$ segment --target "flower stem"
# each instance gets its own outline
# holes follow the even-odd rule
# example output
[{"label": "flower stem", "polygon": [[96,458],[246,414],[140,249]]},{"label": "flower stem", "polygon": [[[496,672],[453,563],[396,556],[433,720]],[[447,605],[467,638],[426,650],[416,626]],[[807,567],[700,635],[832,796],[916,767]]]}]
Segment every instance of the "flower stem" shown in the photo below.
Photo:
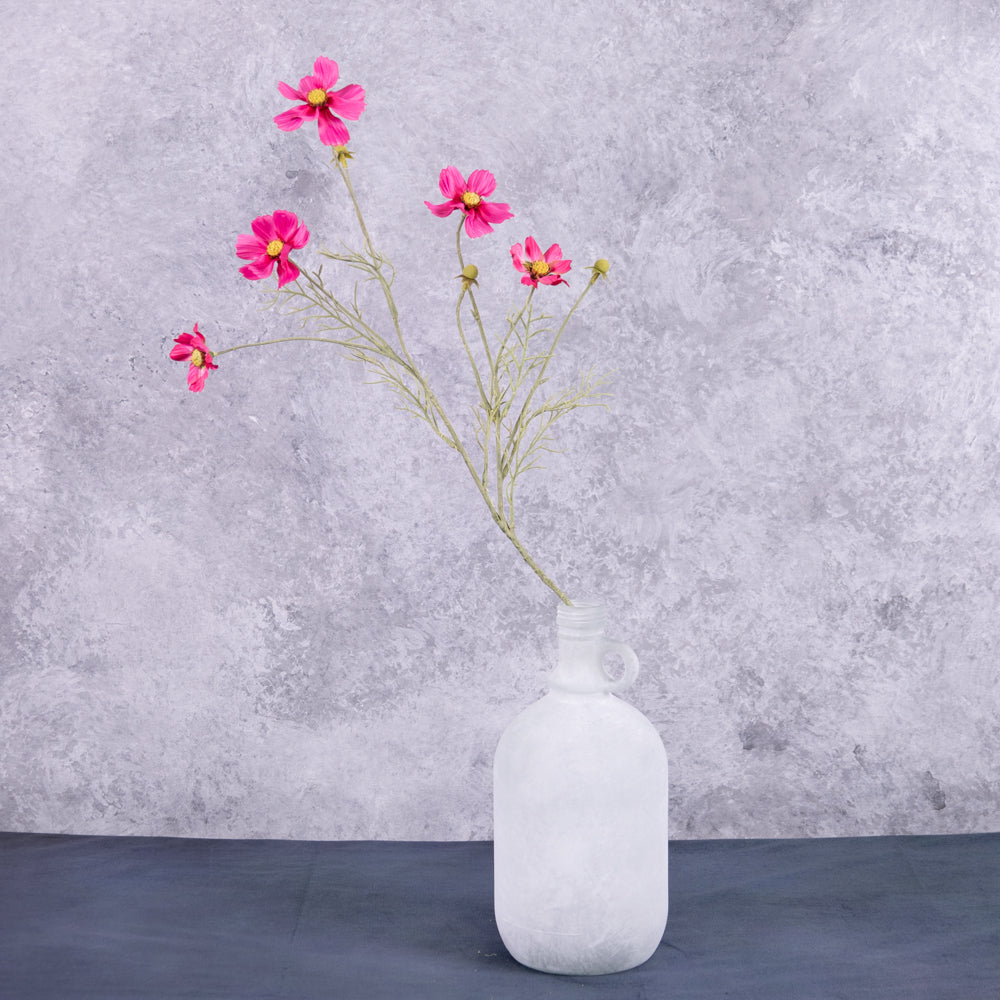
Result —
[{"label": "flower stem", "polygon": [[[590,281],[570,309],[558,330],[518,416],[510,435],[510,442],[516,441],[518,432],[527,421],[531,401],[535,393],[544,380],[544,373],[554,354],[562,334],[572,316],[589,291],[594,282]],[[506,449],[503,458],[505,468],[513,457],[511,451]]]},{"label": "flower stem", "polygon": [[250,342],[226,348],[212,353],[213,359],[230,352],[246,348],[258,347],[293,341],[310,341],[334,344],[338,346],[347,347],[351,346],[348,342],[336,339],[308,336],[292,336],[262,341]]},{"label": "flower stem", "polygon": [[[468,290],[473,316],[479,329],[482,343],[490,369],[494,369],[493,360],[485,331],[474,295],[470,286]],[[460,270],[464,270],[465,265],[461,249],[461,237],[464,224],[464,219],[459,225],[456,235],[456,247]]]},{"label": "flower stem", "polygon": [[485,410],[489,411],[489,401],[483,386],[481,377],[464,332],[461,320],[461,308],[462,300],[467,293],[467,289],[463,288],[460,292],[456,308],[456,321],[457,329],[471,367],[479,392],[482,406]]},{"label": "flower stem", "polygon": [[374,247],[366,226],[350,179],[349,172],[346,162],[338,160],[337,165],[344,181],[355,209],[356,215],[370,255],[374,258],[375,254]]},{"label": "flower stem", "polygon": [[[442,438],[460,454],[494,521],[540,580],[565,604],[571,604],[567,594],[553,582],[530,555],[514,531],[512,520],[505,515],[503,508],[503,475],[500,467],[503,451],[500,438],[498,358],[494,363],[474,295],[468,290],[473,316],[478,326],[491,373],[490,396],[486,394],[479,372],[461,326],[460,309],[463,295],[460,295],[457,310],[459,332],[475,374],[487,420],[484,453],[489,445],[489,432],[493,429],[497,458],[497,502],[489,494],[486,482],[486,468],[481,476],[476,470],[468,452],[443,407],[406,347],[390,282],[381,271],[384,260],[375,250],[350,179],[346,162],[338,159],[337,165],[353,204],[369,258],[368,268],[381,286],[403,356],[399,357],[359,316],[352,316],[348,326],[366,339],[379,354],[389,358],[412,377],[423,393],[423,401],[418,404],[431,425]],[[363,353],[358,344],[331,338],[300,336],[237,345],[216,353],[215,357],[239,349],[300,340],[330,343]],[[318,276],[307,275],[307,282],[337,310],[344,309],[326,290]],[[465,269],[461,251],[461,225],[455,239],[461,269]],[[442,423],[448,433],[441,433],[432,414]],[[527,302],[514,323],[519,321]]]}]

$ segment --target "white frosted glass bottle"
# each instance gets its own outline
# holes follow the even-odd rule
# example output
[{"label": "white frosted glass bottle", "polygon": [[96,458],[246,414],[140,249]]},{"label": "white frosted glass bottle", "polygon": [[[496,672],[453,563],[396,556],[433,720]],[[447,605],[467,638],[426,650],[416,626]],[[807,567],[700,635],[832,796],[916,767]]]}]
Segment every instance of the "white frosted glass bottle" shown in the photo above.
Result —
[{"label": "white frosted glass bottle", "polygon": [[[604,637],[606,611],[601,603],[589,602],[558,608],[559,659],[544,696],[519,714],[501,736],[494,760],[494,903],[498,930],[511,955],[525,966],[555,974],[600,974],[626,970],[647,961],[661,942],[668,913],[668,764],[660,734],[644,715],[615,695],[634,681],[639,665],[631,647]],[[615,652],[626,662],[623,675],[613,679],[605,669],[604,658]]]}]

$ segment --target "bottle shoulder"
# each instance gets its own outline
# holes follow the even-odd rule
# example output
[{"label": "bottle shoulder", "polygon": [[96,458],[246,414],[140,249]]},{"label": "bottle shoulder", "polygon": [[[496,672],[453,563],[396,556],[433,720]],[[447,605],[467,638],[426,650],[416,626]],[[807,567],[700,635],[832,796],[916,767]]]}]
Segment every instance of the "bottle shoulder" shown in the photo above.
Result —
[{"label": "bottle shoulder", "polygon": [[637,708],[611,692],[580,693],[551,690],[522,710],[506,728],[505,733],[512,737],[522,734],[535,733],[543,735],[553,732],[576,732],[585,733],[596,728],[611,729],[623,734],[629,732],[660,740],[659,733],[646,716]]}]

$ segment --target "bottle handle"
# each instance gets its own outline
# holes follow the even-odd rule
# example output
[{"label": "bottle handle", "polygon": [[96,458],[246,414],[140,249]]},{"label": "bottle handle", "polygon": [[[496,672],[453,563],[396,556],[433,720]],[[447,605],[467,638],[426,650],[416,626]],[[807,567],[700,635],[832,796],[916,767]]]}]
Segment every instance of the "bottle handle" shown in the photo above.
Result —
[{"label": "bottle handle", "polygon": [[[607,682],[607,691],[616,692],[624,690],[632,685],[638,674],[639,665],[637,656],[630,646],[623,642],[604,638],[600,657],[601,669]],[[621,656],[624,662],[624,670],[621,676],[617,678],[611,676],[604,667],[604,660],[607,654],[616,653]]]}]

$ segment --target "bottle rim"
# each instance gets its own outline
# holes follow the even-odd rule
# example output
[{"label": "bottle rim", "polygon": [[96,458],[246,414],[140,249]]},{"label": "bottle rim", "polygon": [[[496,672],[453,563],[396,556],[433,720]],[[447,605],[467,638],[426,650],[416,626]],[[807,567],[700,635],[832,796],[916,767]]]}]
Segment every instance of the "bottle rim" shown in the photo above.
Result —
[{"label": "bottle rim", "polygon": [[571,605],[560,604],[557,611],[557,623],[560,635],[566,634],[570,635],[593,634],[602,632],[606,624],[607,608],[604,602],[594,599],[576,601]]}]

